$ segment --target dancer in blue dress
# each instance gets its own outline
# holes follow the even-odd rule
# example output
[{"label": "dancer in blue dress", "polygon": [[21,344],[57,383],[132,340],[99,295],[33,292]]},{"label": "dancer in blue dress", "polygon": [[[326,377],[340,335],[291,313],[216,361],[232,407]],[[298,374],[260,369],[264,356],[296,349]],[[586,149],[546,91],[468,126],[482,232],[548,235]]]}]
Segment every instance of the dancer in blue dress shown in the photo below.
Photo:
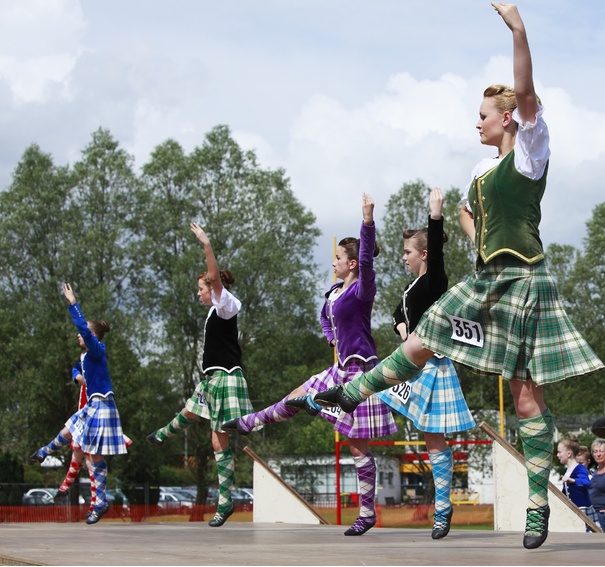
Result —
[{"label": "dancer in blue dress", "polygon": [[107,466],[105,455],[125,454],[127,450],[119,414],[115,403],[113,388],[109,372],[105,344],[101,341],[110,328],[106,321],[87,321],[77,301],[70,283],[65,283],[62,287],[63,293],[69,304],[68,308],[78,332],[78,340],[83,352],[80,366],[83,379],[86,385],[88,399],[83,407],[70,418],[55,439],[32,454],[30,458],[32,462],[42,463],[48,455],[69,444],[73,440],[92,463],[96,499],[94,507],[87,517],[86,524],[95,524],[109,509],[106,496]]}]

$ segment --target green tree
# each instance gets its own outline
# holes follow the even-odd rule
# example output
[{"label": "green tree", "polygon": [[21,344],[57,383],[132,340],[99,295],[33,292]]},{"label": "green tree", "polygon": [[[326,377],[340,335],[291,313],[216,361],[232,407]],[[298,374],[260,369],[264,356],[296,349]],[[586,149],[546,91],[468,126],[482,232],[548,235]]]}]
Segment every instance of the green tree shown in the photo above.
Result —
[{"label": "green tree", "polygon": [[71,256],[71,273],[66,274],[70,281],[81,282],[82,298],[89,310],[101,313],[131,314],[138,302],[137,288],[131,284],[136,277],[136,259],[134,248],[137,238],[136,196],[138,180],[133,168],[134,160],[119,144],[107,130],[101,128],[92,134],[91,140],[82,153],[81,159],[74,164],[73,171],[75,186],[70,195],[70,232],[73,239],[69,248]]},{"label": "green tree", "polygon": [[[107,339],[112,378],[125,429],[129,429],[130,405],[136,409],[136,395],[141,387],[154,387],[142,368],[133,347],[148,326],[140,323],[133,305],[138,295],[131,285],[134,232],[132,228],[132,194],[136,178],[130,166],[132,160],[104,130],[98,130],[73,170],[55,166],[51,157],[34,145],[27,149],[16,169],[10,187],[1,195],[0,213],[4,230],[0,236],[1,263],[0,288],[0,334],[3,338],[1,359],[2,423],[1,443],[24,457],[59,431],[65,421],[77,408],[78,391],[71,381],[71,369],[80,352],[74,328],[59,290],[61,282],[70,281],[74,284],[86,315],[92,319],[105,318],[113,328]],[[130,435],[136,439],[140,433],[131,431]],[[134,396],[121,396],[129,390]]]},{"label": "green tree", "polygon": [[[547,254],[549,266],[557,283],[558,289],[567,312],[576,327],[602,360],[605,358],[605,340],[603,331],[605,323],[605,202],[594,208],[592,217],[587,223],[587,234],[583,241],[584,252],[569,246],[554,244],[548,247]],[[546,394],[548,403],[555,416],[574,415],[584,415],[580,423],[576,422],[571,426],[588,428],[596,416],[601,415],[605,407],[605,400],[602,394],[602,382],[604,371],[567,380],[549,386]],[[559,418],[563,427],[566,419]]]},{"label": "green tree", "polygon": [[0,196],[0,221],[3,227],[0,237],[0,332],[3,338],[0,367],[2,374],[0,384],[2,405],[0,435],[2,445],[11,448],[13,454],[28,454],[39,440],[62,425],[61,419],[73,410],[75,398],[70,395],[69,374],[71,360],[69,343],[75,339],[65,325],[65,316],[59,295],[59,287],[66,264],[65,249],[65,235],[69,220],[67,201],[74,182],[67,168],[55,166],[51,156],[42,152],[37,145],[27,148],[15,170],[12,183]]},{"label": "green tree", "polygon": [[[208,311],[196,299],[197,275],[205,269],[203,252],[189,228],[189,223],[195,219],[209,235],[220,267],[231,269],[237,282],[232,290],[243,303],[239,319],[240,341],[244,356],[244,370],[252,397],[261,403],[275,401],[276,391],[285,394],[295,385],[284,383],[288,368],[310,359],[309,346],[317,335],[314,309],[315,287],[312,248],[319,231],[314,225],[314,217],[302,207],[294,197],[282,170],[265,170],[258,165],[254,153],[243,151],[232,138],[228,127],[218,126],[208,133],[202,145],[187,156],[177,142],[170,140],[157,147],[144,167],[138,206],[145,232],[138,249],[142,287],[150,298],[156,333],[154,337],[155,356],[172,368],[164,386],[178,393],[182,401],[189,397],[201,377],[200,361],[204,321]],[[207,424],[202,423],[187,432],[198,463],[213,464]],[[213,467],[199,466],[199,485],[201,489],[216,480]]]}]

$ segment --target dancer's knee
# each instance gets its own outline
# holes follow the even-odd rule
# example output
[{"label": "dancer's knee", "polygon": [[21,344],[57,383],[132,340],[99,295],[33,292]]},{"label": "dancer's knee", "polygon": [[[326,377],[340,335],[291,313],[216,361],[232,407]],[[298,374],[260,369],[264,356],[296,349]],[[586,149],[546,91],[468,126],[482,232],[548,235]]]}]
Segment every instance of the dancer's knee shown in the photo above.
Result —
[{"label": "dancer's knee", "polygon": [[434,352],[424,348],[420,339],[413,333],[411,333],[406,341],[402,345],[404,352],[410,361],[419,366],[423,367],[432,356],[433,356]]}]

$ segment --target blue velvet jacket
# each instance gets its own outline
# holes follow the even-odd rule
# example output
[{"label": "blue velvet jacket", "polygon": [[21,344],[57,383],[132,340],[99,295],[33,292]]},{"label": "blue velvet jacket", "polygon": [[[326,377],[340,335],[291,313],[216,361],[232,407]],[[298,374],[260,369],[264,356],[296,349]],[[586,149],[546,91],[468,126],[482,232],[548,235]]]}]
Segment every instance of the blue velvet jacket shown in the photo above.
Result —
[{"label": "blue velvet jacket", "polygon": [[87,394],[89,399],[96,394],[105,397],[110,394],[113,394],[111,381],[108,367],[106,349],[105,345],[97,339],[87,326],[87,322],[78,303],[68,306],[72,319],[87,348],[83,361],[80,365],[82,374],[86,382]]},{"label": "blue velvet jacket", "polygon": [[570,476],[576,481],[573,483],[564,482],[563,491],[571,500],[577,506],[582,507],[586,507],[591,505],[588,487],[590,486],[590,481],[587,469],[581,464],[577,464]]}]

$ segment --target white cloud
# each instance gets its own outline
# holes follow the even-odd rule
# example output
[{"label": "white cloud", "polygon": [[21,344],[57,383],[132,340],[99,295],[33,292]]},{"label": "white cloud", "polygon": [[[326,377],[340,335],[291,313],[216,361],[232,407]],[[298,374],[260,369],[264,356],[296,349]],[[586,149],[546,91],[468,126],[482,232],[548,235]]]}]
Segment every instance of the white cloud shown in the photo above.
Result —
[{"label": "white cloud", "polygon": [[[172,137],[190,152],[213,126],[226,123],[244,149],[254,149],[263,166],[284,168],[296,195],[317,217],[324,234],[319,251],[329,250],[322,267],[331,263],[331,239],[357,233],[361,193],[366,190],[376,199],[378,219],[389,196],[405,182],[421,179],[431,185],[464,187],[474,163],[495,150],[480,146],[475,129],[481,94],[487,84],[512,81],[511,35],[487,3],[481,10],[474,1],[446,5],[436,13],[433,2],[377,0],[371,3],[323,2],[312,0],[294,3],[180,0],[169,7],[161,0],[4,0],[0,7],[0,186],[6,186],[25,146],[36,142],[60,164],[75,161],[97,127],[108,128],[141,167],[157,145]],[[605,116],[597,96],[605,82],[602,4],[537,0],[527,7],[526,21],[534,56],[537,91],[544,101],[552,138],[553,155],[544,207],[543,233],[545,242],[579,245],[593,206],[602,200],[600,189],[605,138],[602,134]]]},{"label": "white cloud", "polygon": [[0,4],[0,54],[0,79],[8,84],[17,104],[32,102],[41,103],[48,99],[52,90],[62,96],[68,96],[67,83],[80,52],[79,43],[85,30],[85,26],[79,4],[76,0],[36,0],[38,1],[6,2]]}]

